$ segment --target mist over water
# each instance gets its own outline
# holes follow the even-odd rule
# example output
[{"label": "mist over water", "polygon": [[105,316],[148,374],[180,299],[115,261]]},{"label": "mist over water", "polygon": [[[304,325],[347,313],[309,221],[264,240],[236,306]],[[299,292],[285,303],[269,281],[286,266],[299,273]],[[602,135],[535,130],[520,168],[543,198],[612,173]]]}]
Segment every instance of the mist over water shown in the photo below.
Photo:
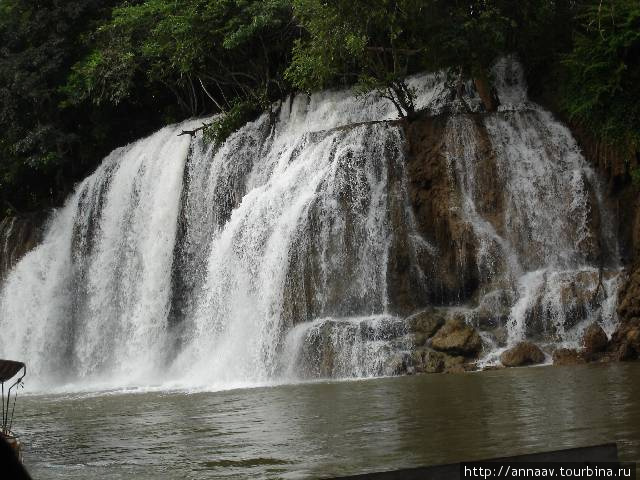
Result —
[{"label": "mist over water", "polygon": [[[33,388],[47,391],[60,382],[68,390],[138,386],[221,389],[322,376],[361,377],[382,375],[394,355],[412,348],[403,336],[404,307],[388,294],[398,277],[390,274],[394,249],[401,248],[409,260],[402,268],[422,308],[430,304],[437,277],[422,265],[437,261],[443,246],[417,229],[407,177],[407,136],[391,104],[372,95],[359,99],[347,90],[290,98],[233,134],[219,149],[179,132],[202,123],[195,120],[175,125],[113,152],[50,219],[43,242],[20,261],[5,280],[0,297],[0,356],[27,361]],[[450,208],[459,212],[474,239],[474,256],[480,284],[474,297],[458,302],[471,323],[480,308],[506,320],[509,343],[545,331],[557,342],[575,342],[583,325],[595,319],[610,330],[614,327],[618,261],[613,225],[596,178],[567,129],[541,108],[529,102],[519,65],[506,59],[494,69],[501,111],[494,114],[477,114],[479,98],[471,91],[464,101],[452,100],[443,74],[412,77],[418,107],[448,118],[443,140],[450,181],[458,193]],[[607,268],[605,300],[594,306],[578,305],[567,290],[593,291],[601,265]],[[499,220],[486,203],[487,191],[497,183],[500,191]],[[491,150],[493,184],[479,165]],[[502,347],[488,340],[483,356],[489,362]],[[319,354],[331,350],[331,363]]]}]

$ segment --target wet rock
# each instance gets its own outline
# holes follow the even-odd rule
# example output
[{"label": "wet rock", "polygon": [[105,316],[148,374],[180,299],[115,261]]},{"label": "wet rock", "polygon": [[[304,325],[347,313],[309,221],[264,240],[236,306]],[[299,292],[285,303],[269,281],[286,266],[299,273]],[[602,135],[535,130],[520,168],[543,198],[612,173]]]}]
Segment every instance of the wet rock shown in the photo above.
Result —
[{"label": "wet rock", "polygon": [[518,343],[513,347],[503,352],[500,357],[501,363],[506,367],[515,367],[542,363],[545,359],[545,355],[539,347],[531,342],[524,341]]},{"label": "wet rock", "polygon": [[640,318],[632,318],[632,319],[620,324],[612,336],[609,346],[609,350],[615,354],[617,360],[624,361],[634,360],[640,358]]},{"label": "wet rock", "polygon": [[469,359],[460,355],[450,355],[427,347],[417,349],[411,352],[409,363],[407,370],[412,369],[417,373],[459,373],[475,369],[475,364],[469,362]]},{"label": "wet rock", "polygon": [[[553,340],[562,332],[557,329],[560,324],[565,330],[571,329],[584,320],[604,296],[603,290],[599,290],[599,295],[595,295],[596,287],[598,283],[598,272],[590,270],[578,272],[548,272],[538,279],[540,285],[533,300],[525,313],[526,318],[525,322],[526,337],[540,342]],[[603,280],[611,278],[612,272],[604,272]]]},{"label": "wet rock", "polygon": [[548,313],[544,307],[541,298],[538,298],[525,313],[525,329],[526,337],[531,339],[542,340],[548,330],[548,326],[552,323],[548,317]]},{"label": "wet rock", "polygon": [[424,367],[423,358],[425,353],[423,349],[413,349],[410,354],[410,358],[411,366],[415,369],[416,373],[420,373],[424,372]]},{"label": "wet rock", "polygon": [[571,328],[575,326],[587,316],[593,296],[593,286],[598,284],[598,277],[596,272],[586,271],[579,273],[572,277],[570,281],[565,280],[560,289],[560,301],[563,307],[564,319],[563,324],[565,328]]},{"label": "wet rock", "polygon": [[508,332],[507,328],[503,326],[504,327],[499,327],[495,329],[490,332],[497,345],[502,346],[506,346],[508,339]]},{"label": "wet rock", "polygon": [[475,310],[472,315],[472,322],[478,329],[486,331],[493,331],[493,330],[504,326],[508,317],[509,309],[503,309],[506,311],[493,311],[482,307]]},{"label": "wet rock", "polygon": [[433,349],[454,355],[460,355],[470,357],[476,357],[482,348],[482,341],[477,331],[472,327],[466,324],[460,316],[456,316],[448,319],[444,325],[437,332],[431,340],[431,345]]},{"label": "wet rock", "polygon": [[27,253],[39,244],[42,238],[44,225],[47,217],[47,212],[39,212],[31,214],[23,214],[16,216],[10,216],[4,217],[0,223],[0,280],[4,279],[16,263]]},{"label": "wet rock", "polygon": [[373,323],[362,322],[360,325],[360,333],[363,339],[368,341],[387,340],[391,340],[403,336],[406,332],[406,328],[404,322],[398,320],[395,318],[392,317],[388,318],[382,318]]},{"label": "wet rock", "polygon": [[[623,323],[635,317],[640,317],[640,262],[636,262],[629,273],[624,277],[618,293],[618,306],[617,310],[619,318]],[[638,212],[640,215],[640,207],[637,207]],[[640,238],[637,242],[640,247]]]},{"label": "wet rock", "polygon": [[329,377],[333,376],[335,367],[336,353],[335,348],[331,340],[331,334],[336,325],[334,321],[327,321],[317,329],[310,332],[307,336],[300,352],[299,367],[299,373],[302,378],[316,378]]},{"label": "wet rock", "polygon": [[506,345],[508,334],[506,326],[509,313],[509,308],[498,308],[492,310],[484,306],[481,306],[471,312],[470,317],[470,323],[479,330],[482,339],[487,340],[486,334],[491,339],[490,343],[494,343],[500,346]]},{"label": "wet rock", "polygon": [[553,365],[559,365],[557,366],[568,365],[574,365],[586,363],[585,359],[581,352],[579,352],[575,349],[563,348],[559,348],[553,352],[552,359],[553,357]]},{"label": "wet rock", "polygon": [[[415,259],[409,257],[405,243],[397,242],[390,247],[390,276],[389,299],[393,305],[411,303],[419,291],[419,305],[430,304],[453,304],[470,299],[477,290],[480,280],[476,257],[478,243],[471,226],[461,211],[460,197],[456,183],[451,181],[450,166],[447,160],[447,133],[451,127],[448,116],[423,116],[404,125],[407,140],[406,183],[410,204],[414,213],[417,232],[432,248],[420,248]],[[476,139],[480,144],[479,169],[492,184],[491,193],[481,196],[478,207],[480,212],[501,212],[502,189],[497,185],[501,177],[496,174],[495,158],[486,128],[479,123]],[[408,282],[402,281],[416,261],[424,276]],[[394,232],[400,231],[407,224],[403,213],[391,218]]]},{"label": "wet rock", "polygon": [[627,361],[634,360],[639,356],[631,344],[625,341],[619,345],[615,353],[617,361]]},{"label": "wet rock", "polygon": [[462,356],[453,356],[444,354],[444,373],[461,373],[466,371],[471,368],[469,368],[465,358]]},{"label": "wet rock", "polygon": [[400,353],[393,356],[389,359],[384,367],[384,375],[390,376],[401,375],[406,374],[409,366],[410,360],[408,354]]},{"label": "wet rock", "polygon": [[445,353],[437,352],[427,347],[425,348],[417,348],[412,351],[410,357],[410,362],[417,373],[440,373],[444,371],[445,363]]},{"label": "wet rock", "polygon": [[593,355],[603,351],[607,348],[608,340],[607,336],[603,329],[598,324],[594,322],[587,327],[583,334],[582,340],[582,344],[584,348],[584,353],[587,355]]},{"label": "wet rock", "polygon": [[444,371],[445,367],[445,355],[440,352],[437,352],[433,350],[429,350],[425,352],[424,359],[424,373],[440,373]]},{"label": "wet rock", "polygon": [[408,330],[422,336],[425,340],[433,336],[445,323],[445,318],[443,313],[436,309],[427,309],[416,313],[407,318],[406,322]]},{"label": "wet rock", "polygon": [[425,345],[428,339],[428,337],[423,333],[418,332],[411,335],[411,341],[415,348],[416,347],[420,347]]},{"label": "wet rock", "polygon": [[614,361],[618,361],[618,356],[617,352],[610,352],[604,351],[606,352],[600,352],[590,356],[587,356],[587,359],[589,362],[606,363]]}]

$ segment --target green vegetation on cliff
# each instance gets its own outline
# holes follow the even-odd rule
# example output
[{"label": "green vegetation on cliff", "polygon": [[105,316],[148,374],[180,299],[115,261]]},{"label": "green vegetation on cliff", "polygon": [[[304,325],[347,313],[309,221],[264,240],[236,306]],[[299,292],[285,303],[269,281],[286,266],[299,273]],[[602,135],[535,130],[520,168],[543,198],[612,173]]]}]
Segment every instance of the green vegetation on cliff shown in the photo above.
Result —
[{"label": "green vegetation on cliff", "polygon": [[618,144],[625,154],[631,155],[639,151],[640,144],[640,0],[619,0],[612,2],[597,2],[588,6],[580,13],[571,51],[561,57],[562,71],[562,81],[557,90],[561,106],[568,114],[609,143]]},{"label": "green vegetation on cliff", "polygon": [[223,113],[205,132],[210,140],[218,142],[275,100],[295,91],[354,85],[362,92],[373,90],[393,101],[402,116],[414,113],[413,94],[403,80],[416,71],[444,69],[453,84],[472,77],[479,89],[488,84],[488,68],[498,56],[515,51],[525,65],[533,93],[547,98],[553,106],[603,141],[615,144],[629,158],[638,152],[640,125],[640,0],[526,0],[519,2],[504,0],[107,0],[67,1],[0,0],[0,193],[2,212],[30,210],[59,204],[74,183],[87,174],[109,150],[156,129],[159,125],[197,115]]}]

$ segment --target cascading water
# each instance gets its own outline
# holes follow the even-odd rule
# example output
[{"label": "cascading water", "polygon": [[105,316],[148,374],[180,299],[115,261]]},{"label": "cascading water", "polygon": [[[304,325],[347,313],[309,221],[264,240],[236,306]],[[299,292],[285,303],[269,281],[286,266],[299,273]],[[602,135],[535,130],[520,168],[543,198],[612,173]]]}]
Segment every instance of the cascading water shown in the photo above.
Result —
[{"label": "cascading water", "polygon": [[[539,107],[528,102],[517,63],[506,59],[494,69],[502,111],[492,114],[479,114],[479,100],[469,84],[464,102],[453,98],[442,74],[412,77],[418,107],[446,120],[441,145],[450,193],[444,211],[460,217],[462,243],[424,228],[430,221],[416,207],[416,173],[407,167],[409,139],[391,104],[372,95],[358,99],[349,91],[292,97],[234,134],[219,148],[205,145],[202,139],[176,135],[197,122],[167,127],[148,138],[114,151],[50,220],[43,242],[19,262],[4,282],[0,300],[0,356],[26,360],[43,389],[53,380],[72,383],[66,388],[95,388],[146,385],[217,388],[320,376],[368,376],[392,373],[399,354],[407,356],[412,348],[403,316],[435,302],[456,307],[471,323],[488,314],[507,329],[507,340],[486,334],[485,361],[490,361],[500,346],[532,334],[570,343],[587,319],[598,319],[611,328],[615,321],[616,249],[608,214],[596,180],[567,129]],[[450,275],[465,279],[463,288],[444,288],[442,258],[455,258]],[[579,301],[596,287],[601,268],[606,268],[603,302]],[[448,255],[459,243],[473,246]]]}]

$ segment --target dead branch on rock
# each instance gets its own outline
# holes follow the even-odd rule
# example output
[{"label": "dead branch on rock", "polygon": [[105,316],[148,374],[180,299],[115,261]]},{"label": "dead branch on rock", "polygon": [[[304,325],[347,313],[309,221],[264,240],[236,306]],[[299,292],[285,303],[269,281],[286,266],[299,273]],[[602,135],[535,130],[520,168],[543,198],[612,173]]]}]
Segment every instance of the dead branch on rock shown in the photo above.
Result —
[{"label": "dead branch on rock", "polygon": [[194,136],[200,131],[204,130],[206,128],[212,124],[203,123],[202,126],[196,128],[192,130],[182,130],[178,135],[178,136],[189,135],[193,137]]}]

